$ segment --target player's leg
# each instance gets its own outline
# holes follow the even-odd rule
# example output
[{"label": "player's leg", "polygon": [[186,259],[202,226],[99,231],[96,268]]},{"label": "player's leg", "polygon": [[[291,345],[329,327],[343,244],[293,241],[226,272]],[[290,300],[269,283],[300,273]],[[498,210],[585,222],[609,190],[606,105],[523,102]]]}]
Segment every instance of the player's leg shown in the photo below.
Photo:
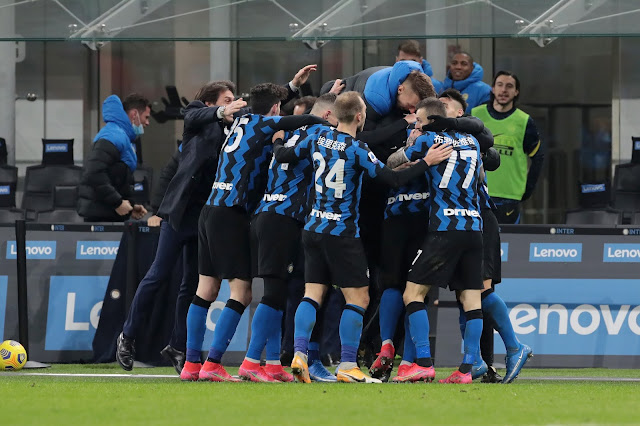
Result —
[{"label": "player's leg", "polygon": [[176,260],[183,246],[183,239],[179,232],[175,231],[169,224],[162,222],[157,249],[153,263],[138,286],[127,317],[124,324],[122,333],[118,336],[116,348],[116,359],[121,367],[127,371],[132,371],[135,355],[135,339],[140,327],[149,313],[154,301],[156,293],[166,278],[170,275]]},{"label": "player's leg", "polygon": [[[295,317],[294,342],[294,357],[291,364],[291,368],[294,375],[299,381],[306,383],[310,383],[310,379],[308,365],[308,351],[309,343],[314,326],[316,322],[316,316],[327,290],[327,285],[322,283],[306,283],[305,288],[305,294],[296,311]],[[310,268],[315,268],[318,264],[309,265],[308,258],[305,250],[305,277],[314,277],[314,272]]]},{"label": "player's leg", "polygon": [[[300,231],[301,223],[295,219],[271,212],[264,212],[257,215],[252,222],[251,226],[252,240],[252,256],[254,263],[254,275],[263,278],[264,290],[264,295],[254,314],[251,326],[251,337],[246,356],[239,370],[239,376],[244,379],[254,381],[294,381],[293,376],[283,370],[280,361],[280,343],[283,312],[286,305],[288,268],[292,263],[300,246]],[[260,367],[260,356],[271,339],[267,354],[267,363],[265,367]]]},{"label": "player's leg", "polygon": [[187,312],[186,321],[187,336],[186,349],[186,360],[180,376],[182,380],[198,380],[201,367],[201,356],[204,337],[206,330],[206,321],[209,309],[212,303],[217,298],[221,282],[217,277],[217,273],[211,257],[212,243],[210,237],[212,233],[210,217],[212,208],[205,206],[201,212],[198,225],[198,284],[195,294]]},{"label": "player's leg", "polygon": [[331,279],[333,283],[342,289],[346,304],[343,309],[339,326],[339,330],[341,345],[341,362],[336,369],[337,381],[346,382],[379,383],[379,379],[374,379],[363,373],[357,365],[357,356],[363,329],[364,315],[369,303],[369,278],[367,273],[368,269],[364,248],[359,238],[340,237],[331,235],[324,235],[324,256],[330,263]]},{"label": "player's leg", "polygon": [[244,210],[233,207],[211,207],[211,230],[209,234],[211,262],[216,272],[215,276],[229,281],[230,296],[217,321],[212,342],[207,359],[202,368],[200,376],[201,380],[220,381],[236,381],[225,370],[221,364],[221,359],[234,335],[238,324],[246,307],[250,304],[252,296],[251,289],[250,227],[250,217]]},{"label": "player's leg", "polygon": [[382,228],[380,266],[380,284],[383,290],[379,308],[379,325],[382,344],[378,356],[370,368],[370,373],[372,377],[383,379],[389,375],[392,368],[395,352],[393,341],[398,323],[404,311],[404,304],[402,298],[406,276],[407,267],[406,262],[406,253],[409,249],[407,245],[410,233],[406,216],[394,216],[386,219],[383,223]]},{"label": "player's leg", "polygon": [[445,380],[441,380],[442,383],[472,383],[472,367],[480,352],[480,338],[482,331],[482,325],[481,292],[483,288],[482,277],[483,249],[481,232],[452,231],[450,235],[454,243],[458,248],[460,256],[456,264],[456,272],[449,287],[456,292],[457,297],[463,308],[464,314],[464,354],[462,362],[457,370]]},{"label": "player's leg", "polygon": [[320,355],[320,346],[324,336],[324,321],[327,308],[331,304],[330,289],[327,289],[327,293],[324,301],[316,313],[316,320],[308,346],[308,364],[310,377],[312,381],[325,382],[337,382],[336,376],[329,371],[322,363]]},{"label": "player's leg", "polygon": [[[198,380],[202,366],[201,362],[202,346],[206,329],[206,322],[209,309],[212,303],[217,297],[220,287],[220,280],[214,277],[200,274],[197,289],[187,313],[186,328],[187,326],[186,360],[180,376],[182,380]],[[199,268],[204,271],[201,263]]]}]

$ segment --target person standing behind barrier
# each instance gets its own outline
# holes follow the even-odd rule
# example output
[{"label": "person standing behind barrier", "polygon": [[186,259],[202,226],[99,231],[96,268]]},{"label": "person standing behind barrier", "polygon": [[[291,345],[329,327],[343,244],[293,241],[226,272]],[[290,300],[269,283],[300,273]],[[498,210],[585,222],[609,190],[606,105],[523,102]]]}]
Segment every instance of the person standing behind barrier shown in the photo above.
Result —
[{"label": "person standing behind barrier", "polygon": [[449,65],[449,70],[445,79],[442,84],[442,90],[437,91],[440,93],[444,90],[452,88],[458,90],[462,95],[467,104],[467,108],[465,111],[468,115],[473,108],[490,100],[491,87],[482,81],[484,73],[482,66],[474,61],[470,54],[465,52],[461,52],[454,55]]},{"label": "person standing behind barrier", "polygon": [[[520,90],[520,82],[516,75],[508,71],[499,71],[494,78],[490,102],[472,109],[472,114],[482,120],[487,128],[493,133],[495,141],[495,147],[500,154],[501,160],[500,168],[487,174],[489,193],[497,208],[496,216],[500,224],[515,224],[520,223],[521,214],[520,203],[530,198],[541,173],[544,159],[544,152],[536,125],[530,116],[515,106]],[[532,166],[527,166],[530,157]]]},{"label": "person standing behind barrier", "polygon": [[142,96],[134,93],[126,97],[123,102],[115,95],[108,96],[103,103],[103,119],[106,124],[98,133],[94,139],[92,148],[85,163],[85,168],[79,189],[78,214],[84,217],[86,222],[120,222],[130,218],[141,219],[147,212],[143,205],[132,204],[130,200],[133,196],[133,174],[137,165],[137,158],[132,142],[144,132],[144,128],[149,124],[150,102]]},{"label": "person standing behind barrier", "polygon": [[162,218],[160,235],[154,261],[138,287],[121,334],[117,339],[116,358],[123,369],[131,371],[135,357],[135,338],[139,334],[147,316],[151,313],[156,293],[165,280],[170,276],[181,250],[183,254],[183,276],[176,303],[174,327],[170,342],[160,353],[171,362],[179,374],[184,364],[186,345],[186,314],[198,282],[197,253],[197,234],[199,213],[206,201],[213,182],[210,171],[215,170],[219,151],[225,137],[223,130],[225,122],[230,123],[233,119],[233,115],[247,104],[242,99],[234,100],[235,85],[229,81],[214,81],[202,87],[196,95],[196,100],[190,103],[185,110],[185,116],[182,149],[176,172],[170,182],[158,211],[158,216]]},{"label": "person standing behind barrier", "polygon": [[422,56],[419,43],[415,40],[404,40],[399,44],[395,62],[406,60],[414,61],[421,64],[424,73],[430,77],[436,93],[440,93],[443,89],[443,83],[433,77],[433,70],[431,64]]}]

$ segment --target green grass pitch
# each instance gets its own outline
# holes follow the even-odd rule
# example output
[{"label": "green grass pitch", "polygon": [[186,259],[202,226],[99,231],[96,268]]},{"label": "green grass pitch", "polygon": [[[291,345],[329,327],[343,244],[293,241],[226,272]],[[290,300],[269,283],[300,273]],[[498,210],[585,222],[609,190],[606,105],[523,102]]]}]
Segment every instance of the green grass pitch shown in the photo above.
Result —
[{"label": "green grass pitch", "polygon": [[[84,377],[34,376],[29,373],[124,374],[116,364],[104,365],[57,365],[45,370],[31,370],[15,373],[0,373],[0,409],[3,421],[11,418],[11,424],[29,425],[148,424],[152,425],[213,424],[363,424],[367,425],[460,424],[619,424],[640,422],[640,383],[586,380],[580,381],[566,381],[561,378],[625,378],[640,379],[640,370],[607,370],[603,369],[561,370],[524,369],[517,381],[510,385],[475,383],[471,385],[415,384],[322,384],[184,383],[175,378]],[[135,369],[134,374],[175,374],[171,368]],[[444,378],[452,369],[439,369],[437,378]],[[228,369],[234,374],[238,369]]]}]

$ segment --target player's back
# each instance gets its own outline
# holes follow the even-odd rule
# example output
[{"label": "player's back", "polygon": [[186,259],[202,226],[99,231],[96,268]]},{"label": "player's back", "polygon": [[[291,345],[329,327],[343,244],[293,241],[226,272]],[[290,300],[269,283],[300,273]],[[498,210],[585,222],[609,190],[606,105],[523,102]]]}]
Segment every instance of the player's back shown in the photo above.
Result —
[{"label": "player's back", "polygon": [[207,204],[218,206],[240,206],[250,212],[252,206],[261,195],[264,186],[269,157],[272,151],[271,137],[275,132],[274,125],[282,118],[277,116],[269,117],[256,114],[246,114],[235,119],[232,127],[222,147],[215,179]]},{"label": "player's back", "polygon": [[482,230],[482,225],[478,203],[478,186],[480,161],[480,155],[478,142],[473,136],[463,133],[438,133],[428,132],[416,139],[414,146],[408,148],[406,152],[409,159],[413,160],[425,154],[433,145],[441,143],[450,145],[454,148],[449,159],[428,168],[431,199],[430,231],[449,231],[453,230],[468,231],[478,231]]},{"label": "player's back", "polygon": [[305,229],[313,232],[352,237],[359,237],[358,213],[364,162],[378,163],[378,161],[365,144],[355,139],[348,134],[334,129],[327,129],[311,137],[310,154],[314,170],[312,180],[313,189],[315,194],[311,209],[306,221]]},{"label": "player's back", "polygon": [[[265,191],[256,213],[270,211],[303,221],[308,211],[308,190],[311,180],[312,168],[310,159],[305,158],[296,163],[280,163],[273,156],[269,166],[268,179]],[[286,132],[284,137],[285,147],[291,147],[304,140],[309,136],[329,128],[323,124],[316,124],[309,126],[304,126],[293,131]]]}]

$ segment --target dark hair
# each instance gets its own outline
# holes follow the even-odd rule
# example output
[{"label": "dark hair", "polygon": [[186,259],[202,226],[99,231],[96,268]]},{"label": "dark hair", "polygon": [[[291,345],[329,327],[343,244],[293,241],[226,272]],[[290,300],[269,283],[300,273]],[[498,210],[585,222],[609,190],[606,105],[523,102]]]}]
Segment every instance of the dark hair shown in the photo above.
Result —
[{"label": "dark hair", "polygon": [[268,114],[272,106],[286,99],[288,95],[287,89],[281,86],[271,83],[261,83],[250,89],[250,106],[254,114]]},{"label": "dark hair", "polygon": [[363,105],[361,93],[354,91],[348,91],[337,96],[334,106],[334,112],[339,122],[348,124],[353,122],[357,114],[367,108]]},{"label": "dark hair", "polygon": [[426,109],[427,116],[436,115],[446,117],[446,108],[443,102],[438,99],[434,97],[429,97],[422,100],[416,105],[416,111],[422,109]]},{"label": "dark hair", "polygon": [[464,51],[455,52],[453,56],[460,54],[465,55],[468,57],[472,64],[474,63],[474,59],[473,58],[468,52]]},{"label": "dark hair", "polygon": [[430,78],[425,74],[418,70],[413,70],[407,77],[402,84],[408,84],[411,88],[418,96],[421,100],[427,98],[432,97],[436,97],[436,93],[433,85]]},{"label": "dark hair", "polygon": [[439,96],[439,98],[448,98],[459,103],[465,112],[468,106],[468,105],[461,93],[457,90],[452,88],[451,88],[444,90]]},{"label": "dark hair", "polygon": [[[515,81],[515,87],[519,94],[515,96],[513,101],[514,106],[519,97],[520,87],[520,83],[519,79],[516,74],[510,71],[504,70],[499,70],[495,75],[491,87],[494,88],[498,77],[503,76],[508,76],[512,77]],[[490,102],[493,103],[495,97],[492,89],[490,96]]]},{"label": "dark hair", "polygon": [[317,98],[313,96],[305,96],[298,99],[294,102],[294,107],[296,106],[303,105],[304,107],[304,111],[307,111],[313,107],[315,103]]},{"label": "dark hair", "polygon": [[415,40],[404,40],[399,44],[398,49],[398,53],[403,52],[410,55],[414,55],[418,57],[422,56],[421,54],[419,42]]},{"label": "dark hair", "polygon": [[151,108],[151,104],[147,98],[140,94],[136,93],[132,93],[125,97],[122,102],[125,112],[129,112],[130,110],[135,109],[140,112],[144,112],[147,107]]},{"label": "dark hair", "polygon": [[195,96],[195,100],[198,100],[204,103],[207,102],[214,104],[216,103],[220,95],[228,90],[235,94],[236,87],[234,83],[230,81],[226,80],[222,80],[218,81],[212,81],[206,84],[199,89]]},{"label": "dark hair", "polygon": [[316,108],[316,106],[319,108],[326,108],[334,105],[337,98],[337,94],[329,92],[322,95],[316,99],[313,107],[312,110]]}]

